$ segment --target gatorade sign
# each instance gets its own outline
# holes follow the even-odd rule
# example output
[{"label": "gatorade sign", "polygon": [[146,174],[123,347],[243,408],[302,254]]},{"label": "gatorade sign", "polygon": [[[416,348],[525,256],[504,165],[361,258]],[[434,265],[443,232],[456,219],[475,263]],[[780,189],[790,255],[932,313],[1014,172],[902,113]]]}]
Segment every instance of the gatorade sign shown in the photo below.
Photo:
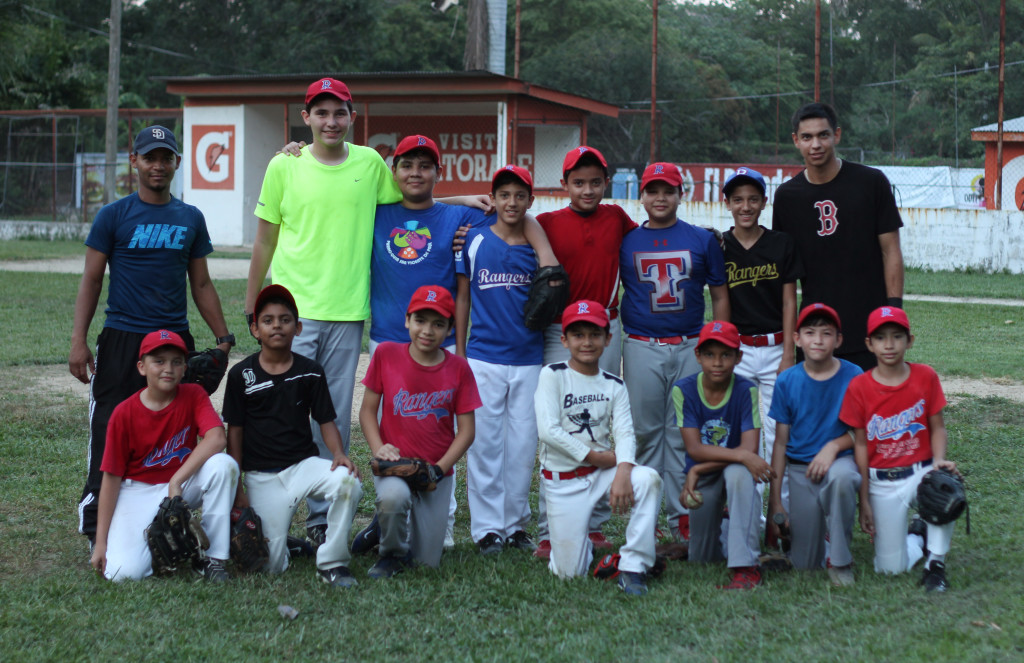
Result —
[{"label": "gatorade sign", "polygon": [[192,130],[193,145],[192,160],[192,189],[234,190],[234,165],[235,125],[193,125]]}]

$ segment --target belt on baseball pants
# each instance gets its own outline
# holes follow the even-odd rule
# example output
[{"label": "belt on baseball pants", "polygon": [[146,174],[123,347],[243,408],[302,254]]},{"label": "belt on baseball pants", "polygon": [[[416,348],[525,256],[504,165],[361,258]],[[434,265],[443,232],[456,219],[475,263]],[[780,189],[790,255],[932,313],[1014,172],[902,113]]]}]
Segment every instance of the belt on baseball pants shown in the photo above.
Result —
[{"label": "belt on baseball pants", "polygon": [[626,334],[627,337],[636,340],[646,342],[655,342],[660,345],[678,345],[683,343],[687,340],[698,338],[699,334],[665,337],[651,337],[632,334]]},{"label": "belt on baseball pants", "polygon": [[753,347],[763,347],[776,346],[782,343],[783,339],[783,332],[774,332],[776,333],[755,335],[750,336],[744,335],[740,336],[741,343]]},{"label": "belt on baseball pants", "polygon": [[890,468],[869,468],[869,475],[871,479],[883,481],[895,481],[907,478],[922,468],[931,466],[933,460],[929,459],[909,466]]},{"label": "belt on baseball pants", "polygon": [[544,469],[541,472],[542,476],[547,479],[560,480],[565,480],[582,477],[590,474],[600,469],[595,466],[580,466],[574,470],[567,472],[554,472]]}]

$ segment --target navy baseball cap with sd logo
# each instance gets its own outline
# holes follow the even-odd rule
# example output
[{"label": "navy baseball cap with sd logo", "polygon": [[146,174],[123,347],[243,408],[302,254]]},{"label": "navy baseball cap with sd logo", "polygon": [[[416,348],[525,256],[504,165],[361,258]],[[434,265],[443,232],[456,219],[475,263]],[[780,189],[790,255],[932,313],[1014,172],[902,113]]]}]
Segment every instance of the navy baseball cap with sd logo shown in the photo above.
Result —
[{"label": "navy baseball cap with sd logo", "polygon": [[176,155],[181,156],[178,150],[178,145],[173,132],[165,127],[159,125],[156,125],[143,129],[137,136],[134,143],[134,151],[138,154],[146,154],[154,149],[163,148],[169,149]]}]

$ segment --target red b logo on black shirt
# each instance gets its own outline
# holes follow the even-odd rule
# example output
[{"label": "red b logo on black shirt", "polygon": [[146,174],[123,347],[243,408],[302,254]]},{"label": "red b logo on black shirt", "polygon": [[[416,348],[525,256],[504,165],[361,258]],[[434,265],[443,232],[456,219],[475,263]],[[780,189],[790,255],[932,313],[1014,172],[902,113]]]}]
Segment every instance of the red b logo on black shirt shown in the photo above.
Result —
[{"label": "red b logo on black shirt", "polygon": [[821,228],[816,232],[820,236],[829,236],[835,233],[839,224],[837,217],[837,208],[833,201],[829,200],[816,202],[814,205],[818,212]]}]

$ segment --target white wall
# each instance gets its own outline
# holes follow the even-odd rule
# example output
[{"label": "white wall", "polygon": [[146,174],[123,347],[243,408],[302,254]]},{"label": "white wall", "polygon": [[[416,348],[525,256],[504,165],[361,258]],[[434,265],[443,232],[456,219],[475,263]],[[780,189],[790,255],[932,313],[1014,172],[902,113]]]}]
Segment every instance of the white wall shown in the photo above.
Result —
[{"label": "white wall", "polygon": [[249,246],[254,242],[257,224],[257,220],[254,213],[268,163],[278,150],[287,143],[284,128],[283,111],[281,105],[244,105],[245,132],[241,135],[245,138],[242,147],[244,151],[237,160],[241,164],[240,173],[244,175],[242,182],[242,207],[241,211],[242,243]]},{"label": "white wall", "polygon": [[[903,208],[901,213],[905,225],[900,234],[905,263],[909,266],[943,270],[971,268],[987,271],[1007,270],[1012,273],[1024,274],[1024,213],[1017,211]],[[679,216],[690,223],[725,230],[732,226],[732,220],[722,203],[691,202],[681,204]],[[567,198],[538,197],[531,211],[535,214],[565,207]],[[636,221],[645,219],[646,215],[638,200],[604,200],[605,204],[619,204]],[[770,228],[772,210],[770,206],[761,214],[762,224]]]}]

